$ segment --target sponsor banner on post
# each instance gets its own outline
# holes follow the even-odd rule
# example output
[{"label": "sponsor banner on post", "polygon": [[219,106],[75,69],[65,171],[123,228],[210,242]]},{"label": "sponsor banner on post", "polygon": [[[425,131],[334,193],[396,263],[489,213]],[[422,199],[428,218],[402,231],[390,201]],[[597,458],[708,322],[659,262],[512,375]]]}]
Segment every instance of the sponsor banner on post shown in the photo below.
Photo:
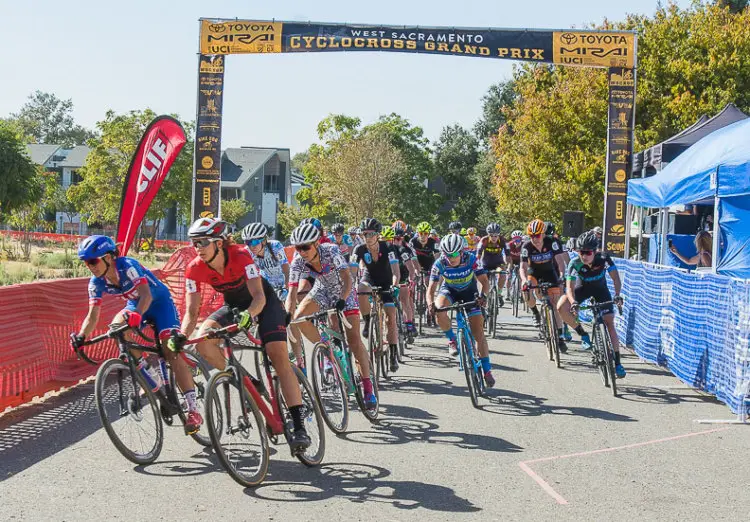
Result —
[{"label": "sponsor banner on post", "polygon": [[603,248],[612,254],[627,258],[625,250],[627,227],[627,183],[632,166],[632,144],[635,110],[635,75],[632,69],[617,67],[609,68],[609,110],[608,121],[607,166],[605,181],[605,199],[603,237]]},{"label": "sponsor banner on post", "polygon": [[631,68],[635,67],[635,34],[627,32],[617,33],[612,32],[582,31],[570,30],[553,32],[553,50],[552,61],[557,64],[593,67],[618,67]]},{"label": "sponsor banner on post", "polygon": [[194,221],[202,217],[214,217],[219,215],[220,196],[221,128],[224,82],[225,57],[220,55],[216,56],[208,56],[200,55],[199,60],[199,83],[194,162],[192,220]]},{"label": "sponsor banner on post", "polygon": [[126,255],[139,227],[159,189],[168,174],[170,169],[186,142],[184,130],[177,120],[169,116],[159,116],[150,123],[141,139],[133,157],[124,181],[116,239],[121,255]]}]

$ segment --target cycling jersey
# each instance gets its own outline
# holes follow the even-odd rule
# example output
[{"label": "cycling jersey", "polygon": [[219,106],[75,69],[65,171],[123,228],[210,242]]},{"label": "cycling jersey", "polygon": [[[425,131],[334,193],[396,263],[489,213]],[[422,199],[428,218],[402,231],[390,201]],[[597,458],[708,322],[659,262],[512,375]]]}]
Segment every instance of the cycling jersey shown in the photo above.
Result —
[{"label": "cycling jersey", "polygon": [[492,243],[489,236],[485,236],[479,241],[477,247],[477,257],[482,260],[483,266],[488,270],[492,270],[502,266],[505,262],[504,254],[507,248],[505,240],[501,235],[495,244]]},{"label": "cycling jersey", "polygon": [[541,249],[537,249],[530,240],[523,244],[521,251],[521,261],[526,261],[534,272],[530,274],[538,281],[543,281],[555,284],[559,282],[558,270],[554,257],[563,252],[561,244],[557,241],[548,237],[544,237]]},{"label": "cycling jersey", "polygon": [[486,272],[481,262],[477,260],[476,255],[472,252],[462,252],[460,256],[460,261],[458,265],[454,267],[449,265],[449,261],[446,256],[441,256],[433,265],[430,276],[430,281],[439,281],[442,276],[443,279],[442,287],[452,288],[458,291],[476,288],[476,276],[485,274]]},{"label": "cycling jersey", "polygon": [[[317,245],[318,255],[322,270],[318,271],[297,254],[290,265],[289,287],[298,287],[300,279],[315,280],[308,296],[318,304],[321,310],[326,310],[334,307],[335,303],[340,299],[344,284],[340,273],[348,270],[348,265],[337,246],[331,243]],[[352,290],[345,298],[346,304],[345,315],[353,315],[358,313],[358,307],[355,288],[352,284]]]},{"label": "cycling jersey", "polygon": [[474,236],[467,235],[465,238],[467,242],[469,249],[474,250],[475,250],[478,244],[481,239],[480,236],[479,236],[475,234]]},{"label": "cycling jersey", "polygon": [[437,241],[430,236],[423,245],[418,236],[414,238],[409,242],[409,245],[416,255],[417,260],[422,270],[429,272],[430,271],[435,260],[434,254],[439,252]]},{"label": "cycling jersey", "polygon": [[378,257],[374,259],[366,244],[358,246],[353,252],[350,261],[358,263],[361,261],[365,266],[364,282],[380,287],[384,289],[389,289],[392,285],[392,276],[391,265],[398,263],[397,254],[385,241],[378,241]]},{"label": "cycling jersey", "polygon": [[248,246],[248,250],[253,260],[260,269],[261,276],[267,280],[275,290],[285,289],[285,279],[282,267],[288,263],[285,251],[283,246],[279,241],[273,240],[268,240],[260,255],[255,255]]},{"label": "cycling jersey", "polygon": [[89,304],[96,306],[100,305],[103,294],[108,294],[120,297],[127,301],[125,310],[137,311],[137,305],[140,298],[138,287],[142,285],[148,285],[152,297],[152,301],[147,310],[142,314],[143,322],[151,322],[160,338],[166,332],[179,328],[180,324],[176,308],[167,287],[160,281],[147,269],[134,259],[126,257],[116,257],[114,261],[115,269],[119,278],[119,285],[110,284],[104,277],[92,276],[88,284]]},{"label": "cycling jersey", "polygon": [[514,241],[512,240],[505,245],[507,245],[508,255],[511,261],[516,264],[520,264],[521,258],[521,253],[523,242],[520,240]]},{"label": "cycling jersey", "polygon": [[404,243],[400,245],[390,245],[395,252],[399,263],[400,273],[400,283],[403,284],[409,281],[409,270],[405,263],[411,260],[416,259],[416,255],[410,247]]},{"label": "cycling jersey", "polygon": [[225,263],[223,275],[219,273],[198,257],[194,258],[187,266],[185,275],[187,293],[200,293],[202,283],[207,283],[218,292],[222,293],[226,306],[246,310],[252,304],[252,296],[247,286],[247,281],[251,279],[260,278],[267,304],[272,301],[279,302],[270,283],[266,279],[261,278],[259,270],[248,250],[242,245],[230,245],[224,249],[225,257]]},{"label": "cycling jersey", "polygon": [[583,263],[581,257],[571,260],[567,268],[566,280],[575,282],[575,287],[590,286],[595,286],[604,288],[608,288],[606,278],[606,273],[618,270],[609,254],[601,252],[596,253],[590,266]]},{"label": "cycling jersey", "polygon": [[336,240],[335,235],[331,234],[328,236],[332,243],[338,246],[341,253],[348,262],[352,249],[353,251],[354,244],[351,238],[347,233],[342,236],[342,242],[338,243]]}]

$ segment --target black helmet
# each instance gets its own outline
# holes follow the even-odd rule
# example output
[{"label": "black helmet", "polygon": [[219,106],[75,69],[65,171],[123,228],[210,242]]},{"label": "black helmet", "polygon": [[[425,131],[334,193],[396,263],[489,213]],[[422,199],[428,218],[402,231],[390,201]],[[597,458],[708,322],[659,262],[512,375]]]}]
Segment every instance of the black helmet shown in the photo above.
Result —
[{"label": "black helmet", "polygon": [[591,231],[589,231],[580,235],[577,240],[577,250],[597,250],[599,245],[599,239],[595,233]]},{"label": "black helmet", "polygon": [[501,229],[500,225],[494,222],[491,223],[486,226],[486,230],[487,234],[492,235],[498,235],[501,233]]},{"label": "black helmet", "polygon": [[394,235],[397,237],[402,237],[405,235],[406,231],[400,226],[395,226],[393,227]]},{"label": "black helmet", "polygon": [[343,234],[345,229],[345,226],[341,223],[335,223],[331,228],[331,232],[335,234],[335,233],[339,233]]},{"label": "black helmet", "polygon": [[549,222],[545,222],[545,235],[547,236],[551,236],[555,234],[555,227],[553,223],[548,221]]},{"label": "black helmet", "polygon": [[378,220],[374,218],[366,218],[362,220],[360,227],[362,232],[369,231],[374,231],[380,233],[382,226]]},{"label": "black helmet", "polygon": [[449,231],[459,231],[463,228],[461,223],[457,221],[455,221],[450,223],[448,227]]}]

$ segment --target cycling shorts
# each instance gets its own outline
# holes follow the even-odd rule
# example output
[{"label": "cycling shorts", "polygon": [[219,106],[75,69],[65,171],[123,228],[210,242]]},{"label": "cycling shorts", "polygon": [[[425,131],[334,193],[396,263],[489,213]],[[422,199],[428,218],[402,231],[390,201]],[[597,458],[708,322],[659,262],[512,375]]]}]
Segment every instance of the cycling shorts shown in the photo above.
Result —
[{"label": "cycling shorts", "polygon": [[[446,285],[441,285],[438,294],[446,297],[451,305],[458,303],[474,301],[476,298],[475,294],[477,293],[476,287],[472,286],[466,289],[460,290],[460,291],[452,288]],[[481,309],[477,303],[466,309],[467,316],[471,317],[482,313]]]},{"label": "cycling shorts", "polygon": [[[529,281],[532,286],[536,286],[540,283],[544,282],[547,283],[551,283],[556,285],[548,289],[548,294],[551,296],[561,296],[562,290],[559,285],[559,282],[555,281],[551,281],[543,279],[538,280],[533,276],[529,276]],[[536,290],[541,296],[541,290],[537,289]]]},{"label": "cycling shorts", "polygon": [[[320,310],[327,310],[334,308],[340,297],[338,291],[334,294],[321,284],[316,284],[312,289],[306,298],[310,298],[318,304]],[[349,317],[359,314],[359,308],[355,290],[352,290],[345,300],[346,305],[344,309],[344,316]]]},{"label": "cycling shorts", "polygon": [[[143,323],[149,323],[153,325],[157,335],[161,338],[168,337],[172,330],[180,330],[180,323],[178,313],[173,301],[169,300],[159,300],[153,301],[146,312],[142,315]],[[128,301],[124,310],[135,312],[137,311],[137,301]]]},{"label": "cycling shorts", "polygon": [[[575,300],[579,303],[581,303],[587,299],[592,298],[599,303],[610,301],[612,300],[611,294],[608,288],[602,285],[588,285],[575,288],[574,293]],[[614,313],[614,308],[612,303],[611,303],[602,307],[601,315],[605,315]]]},{"label": "cycling shorts", "polygon": [[[258,336],[263,345],[273,342],[287,342],[287,334],[286,329],[288,322],[286,312],[278,300],[274,299],[268,301],[258,317]],[[225,327],[235,322],[234,316],[232,310],[228,305],[224,305],[210,315],[207,319],[218,323],[221,327]]]},{"label": "cycling shorts", "polygon": [[[386,292],[381,292],[380,296],[384,306],[391,306],[391,307],[395,306],[393,296],[390,291]],[[368,274],[365,275],[360,283],[365,286],[369,287],[373,286]],[[391,290],[391,287],[383,289],[386,290]]]}]

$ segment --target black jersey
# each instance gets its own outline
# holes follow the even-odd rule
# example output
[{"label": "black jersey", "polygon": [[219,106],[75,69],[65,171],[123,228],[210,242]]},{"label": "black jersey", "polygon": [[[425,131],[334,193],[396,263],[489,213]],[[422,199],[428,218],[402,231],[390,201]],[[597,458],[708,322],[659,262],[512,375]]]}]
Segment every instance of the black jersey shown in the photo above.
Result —
[{"label": "black jersey", "polygon": [[594,287],[607,289],[606,273],[617,270],[613,260],[609,254],[600,252],[595,254],[590,266],[583,263],[580,257],[570,261],[567,268],[566,279],[575,283],[574,287]]},{"label": "black jersey", "polygon": [[419,237],[414,237],[408,244],[415,253],[418,262],[424,271],[430,271],[435,259],[434,254],[439,252],[437,241],[431,237],[428,238],[425,244],[420,243]]},{"label": "black jersey", "polygon": [[399,263],[400,271],[400,281],[403,282],[409,279],[409,270],[405,263],[417,257],[411,247],[404,243],[400,245],[393,244],[392,248],[395,252]]},{"label": "black jersey", "polygon": [[540,279],[550,282],[557,282],[560,274],[554,258],[558,254],[563,253],[562,245],[556,240],[545,236],[541,249],[537,249],[530,240],[524,243],[521,249],[521,262],[526,261],[533,270],[532,275],[539,280]]},{"label": "black jersey", "polygon": [[379,251],[377,259],[373,258],[366,244],[358,245],[352,253],[350,263],[364,263],[368,279],[376,286],[389,289],[392,285],[393,277],[391,265],[398,263],[396,252],[385,241],[378,241],[378,247]]}]

